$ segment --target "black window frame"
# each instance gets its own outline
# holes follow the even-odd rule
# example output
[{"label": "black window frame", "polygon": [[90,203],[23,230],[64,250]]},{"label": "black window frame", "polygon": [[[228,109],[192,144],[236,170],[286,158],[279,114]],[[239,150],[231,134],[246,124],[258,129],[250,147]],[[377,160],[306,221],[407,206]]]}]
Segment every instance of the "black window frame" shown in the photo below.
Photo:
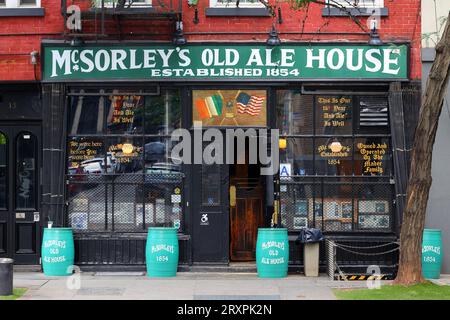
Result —
[{"label": "black window frame", "polygon": [[[359,127],[359,98],[369,96],[384,97],[388,99],[388,92],[354,92],[347,90],[340,92],[336,90],[332,92],[323,91],[311,92],[306,92],[289,88],[277,88],[275,91],[276,103],[275,107],[276,111],[275,127],[281,130],[279,126],[282,122],[277,118],[281,115],[278,111],[278,96],[281,91],[294,91],[302,95],[313,95],[313,110],[312,133],[308,134],[300,134],[280,133],[280,138],[285,139],[288,147],[290,139],[311,139],[313,143],[313,173],[308,175],[293,174],[287,179],[280,178],[280,209],[281,217],[282,225],[286,226],[290,232],[299,232],[298,228],[294,230],[293,223],[288,222],[297,214],[294,209],[290,208],[290,212],[286,212],[286,208],[282,208],[283,204],[283,193],[291,192],[290,188],[299,188],[306,194],[305,187],[311,187],[312,200],[314,204],[308,206],[308,227],[318,227],[325,233],[347,233],[351,232],[393,233],[395,229],[395,210],[393,182],[394,178],[394,171],[390,120],[384,133],[376,133],[376,129],[364,134]],[[363,138],[374,138],[387,139],[389,143],[389,164],[390,170],[388,175],[355,175],[355,154],[356,150],[352,150],[352,175],[316,175],[316,140],[322,138],[347,138],[352,140],[352,149],[355,148],[355,140]],[[316,126],[317,104],[316,96],[352,96],[352,134],[317,134]],[[374,189],[380,185],[389,186],[388,199],[390,221],[388,227],[380,229],[372,228],[360,228],[355,211],[359,218],[359,201],[365,200],[356,196],[360,188],[368,188],[372,185]],[[325,227],[324,201],[325,197],[324,189],[329,185],[351,186],[352,206],[353,211],[351,225],[351,230],[332,230]],[[314,207],[321,202],[320,216],[314,213]],[[280,163],[284,162],[280,153]],[[293,203],[298,202],[295,197]],[[315,199],[321,199],[318,203]]]},{"label": "black window frame", "polygon": [[[129,185],[138,185],[143,193],[147,188],[148,177],[145,168],[145,144],[148,139],[164,139],[170,142],[171,132],[163,134],[149,134],[145,132],[145,115],[142,120],[142,133],[128,133],[124,134],[108,133],[107,128],[107,104],[104,100],[103,117],[103,127],[101,133],[89,134],[77,133],[71,135],[69,127],[66,136],[66,147],[71,139],[78,138],[98,139],[102,141],[102,147],[104,151],[103,162],[108,166],[108,146],[112,138],[125,139],[136,139],[141,140],[142,150],[141,158],[142,166],[142,173],[111,174],[107,172],[99,174],[88,182],[76,180],[81,176],[87,176],[84,174],[71,174],[69,171],[69,156],[68,151],[65,160],[66,186],[66,202],[70,202],[70,194],[69,185],[73,184],[80,185],[94,184],[103,185],[105,189],[104,208],[104,228],[100,229],[90,230],[88,226],[87,230],[73,229],[77,233],[95,233],[99,232],[103,233],[107,232],[116,233],[133,233],[146,232],[149,226],[145,219],[148,214],[145,212],[146,204],[145,198],[142,193],[142,201],[134,201],[134,206],[138,205],[142,205],[142,228],[138,228],[135,224],[134,228],[126,229],[116,228],[114,207],[115,208],[114,193],[120,190],[120,186]],[[90,96],[98,97],[121,96],[131,95],[156,97],[162,95],[165,91],[178,92],[180,113],[179,128],[183,128],[183,109],[182,102],[183,88],[179,86],[164,86],[166,87],[140,85],[132,86],[128,84],[110,84],[103,86],[85,84],[69,86],[67,94],[66,105],[68,109],[66,122],[70,125],[71,109],[71,97]],[[161,186],[166,187],[173,183],[177,184],[181,189],[181,198],[184,198],[184,167],[180,166],[181,170],[178,174],[167,174],[174,179],[156,179],[156,183],[161,183]],[[181,202],[179,205],[181,210],[179,231],[182,232],[184,228],[184,219],[185,211]],[[70,217],[70,205],[68,205],[67,212],[69,224],[71,224]],[[114,180],[115,176],[125,177],[118,182]],[[146,113],[145,102],[143,103],[143,112]],[[121,90],[120,92],[112,92],[116,89]],[[156,203],[153,209],[156,212]],[[178,178],[182,179],[178,184]]]}]

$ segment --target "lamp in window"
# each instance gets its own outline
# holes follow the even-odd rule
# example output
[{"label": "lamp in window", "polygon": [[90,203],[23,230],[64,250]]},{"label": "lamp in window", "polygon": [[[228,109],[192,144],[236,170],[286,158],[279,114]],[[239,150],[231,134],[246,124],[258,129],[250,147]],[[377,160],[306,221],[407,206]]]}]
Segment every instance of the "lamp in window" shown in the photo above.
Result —
[{"label": "lamp in window", "polygon": [[330,150],[334,153],[339,153],[343,148],[342,144],[337,140],[335,140],[331,142],[328,147],[329,147]]},{"label": "lamp in window", "polygon": [[287,147],[287,140],[284,138],[280,138],[279,141],[279,149],[281,150],[285,150]]},{"label": "lamp in window", "polygon": [[123,154],[131,154],[133,152],[134,148],[134,146],[130,143],[125,143],[123,144],[122,145],[122,149],[121,147]]},{"label": "lamp in window", "polygon": [[279,46],[281,43],[281,41],[279,37],[278,38],[278,33],[276,29],[274,24],[273,23],[271,31],[269,33],[269,37],[266,43],[270,46]]},{"label": "lamp in window", "polygon": [[370,21],[370,30],[371,28],[370,34],[370,38],[368,44],[374,46],[378,46],[383,44],[382,40],[380,38],[378,31],[378,22],[375,18]]}]

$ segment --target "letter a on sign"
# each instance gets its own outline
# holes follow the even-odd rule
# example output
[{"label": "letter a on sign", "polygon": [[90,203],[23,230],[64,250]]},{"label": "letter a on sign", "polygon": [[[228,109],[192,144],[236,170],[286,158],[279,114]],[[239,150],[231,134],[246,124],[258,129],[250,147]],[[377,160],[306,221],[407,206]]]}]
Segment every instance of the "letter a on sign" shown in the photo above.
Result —
[{"label": "letter a on sign", "polygon": [[291,164],[289,163],[283,163],[281,164],[280,165],[280,177],[289,177],[291,174]]}]

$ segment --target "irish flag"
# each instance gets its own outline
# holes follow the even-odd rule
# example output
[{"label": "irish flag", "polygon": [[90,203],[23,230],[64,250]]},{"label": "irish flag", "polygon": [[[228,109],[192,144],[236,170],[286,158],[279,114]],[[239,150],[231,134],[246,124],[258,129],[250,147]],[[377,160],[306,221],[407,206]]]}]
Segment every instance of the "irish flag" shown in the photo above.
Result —
[{"label": "irish flag", "polygon": [[195,105],[199,115],[200,119],[206,119],[211,118],[215,116],[220,116],[222,113],[223,103],[222,99],[220,95],[213,95],[207,97],[203,99],[198,99],[195,101]]}]

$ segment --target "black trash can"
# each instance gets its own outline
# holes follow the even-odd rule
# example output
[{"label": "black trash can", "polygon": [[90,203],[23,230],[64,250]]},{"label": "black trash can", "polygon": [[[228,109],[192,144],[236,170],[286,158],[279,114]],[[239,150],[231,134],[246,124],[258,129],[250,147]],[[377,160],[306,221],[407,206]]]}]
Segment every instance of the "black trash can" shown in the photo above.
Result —
[{"label": "black trash can", "polygon": [[304,271],[306,276],[319,277],[319,242],[324,240],[321,230],[312,228],[306,228],[301,230],[297,240],[297,242],[304,244]]},{"label": "black trash can", "polygon": [[12,295],[13,293],[13,265],[14,261],[13,259],[5,258],[0,258],[0,296],[5,296]]}]

